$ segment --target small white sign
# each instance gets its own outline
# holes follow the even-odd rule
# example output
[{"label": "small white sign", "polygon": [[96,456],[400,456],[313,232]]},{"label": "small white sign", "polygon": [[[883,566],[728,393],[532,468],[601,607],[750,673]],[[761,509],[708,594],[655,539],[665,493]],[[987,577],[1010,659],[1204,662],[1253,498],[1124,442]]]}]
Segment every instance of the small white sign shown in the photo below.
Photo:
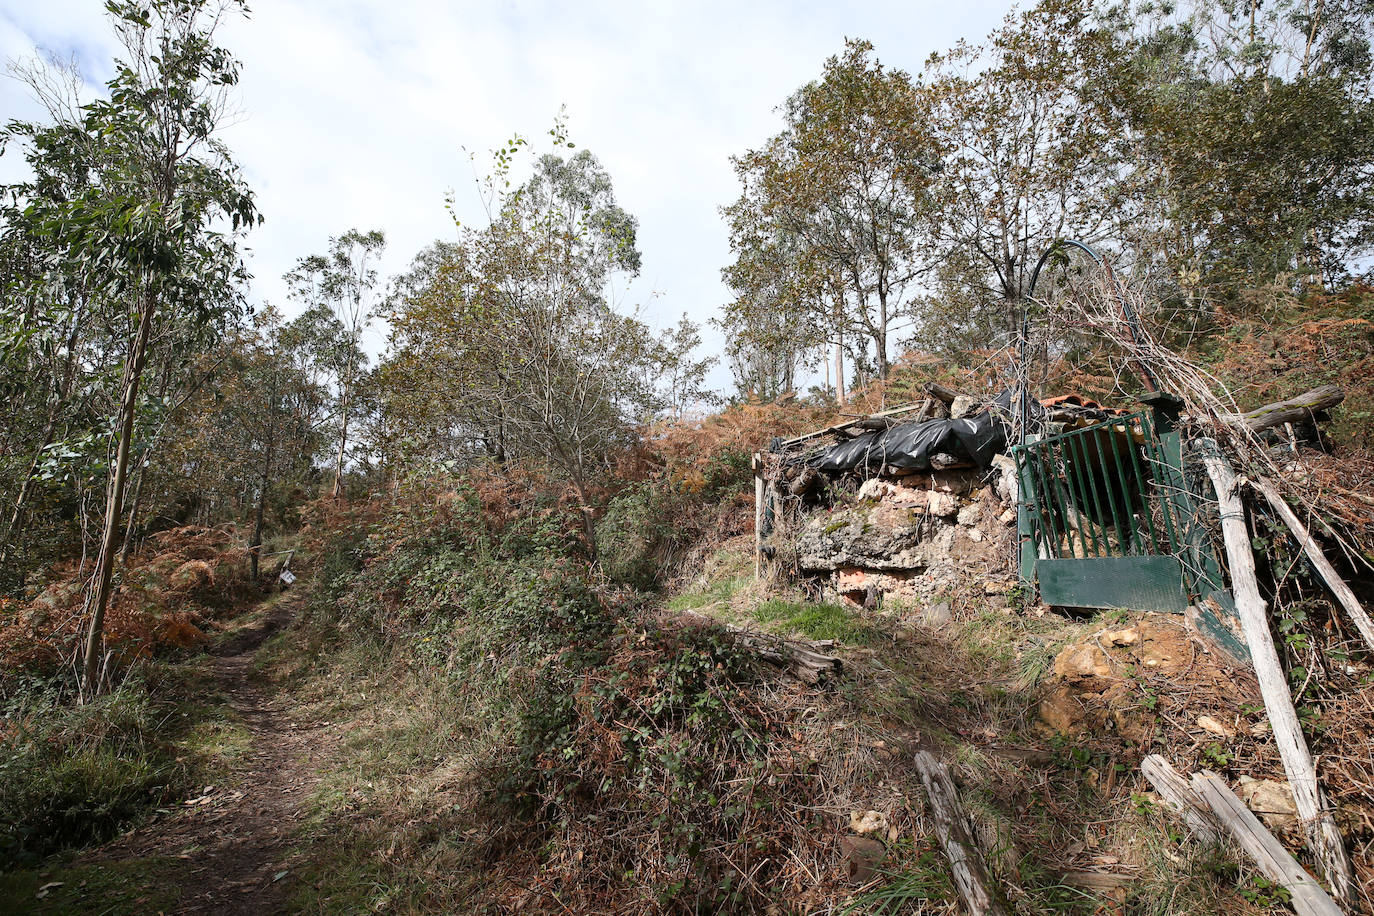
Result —
[{"label": "small white sign", "polygon": [[288,569],[283,569],[280,574],[279,579],[286,585],[292,585],[296,580],[296,576]]}]

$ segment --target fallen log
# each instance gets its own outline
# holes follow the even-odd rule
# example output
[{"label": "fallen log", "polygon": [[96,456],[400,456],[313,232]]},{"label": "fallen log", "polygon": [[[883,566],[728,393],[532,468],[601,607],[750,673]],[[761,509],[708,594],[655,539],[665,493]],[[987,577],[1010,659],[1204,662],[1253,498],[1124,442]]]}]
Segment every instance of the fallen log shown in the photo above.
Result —
[{"label": "fallen log", "polygon": [[1218,776],[1207,773],[1197,773],[1191,777],[1191,788],[1243,850],[1252,858],[1258,868],[1267,878],[1287,888],[1291,895],[1291,905],[1299,916],[1337,916],[1345,912],[1305,870]]},{"label": "fallen log", "polygon": [[936,470],[964,469],[977,467],[976,463],[970,460],[945,453],[937,453],[929,458],[930,467]]},{"label": "fallen log", "polygon": [[889,409],[863,417],[851,419],[808,433],[793,437],[780,443],[780,447],[785,449],[821,436],[840,433],[867,421],[883,421],[883,426],[877,428],[894,425],[897,421],[889,419],[914,411],[920,410],[924,405],[924,401],[920,404],[911,404]]},{"label": "fallen log", "polygon": [[1309,560],[1354,622],[1370,651],[1374,653],[1374,623],[1354,593],[1326,557],[1321,548],[1287,503],[1271,484],[1263,478],[1252,480],[1252,485],[1261,493],[1284,522],[1303,549]]},{"label": "fallen log", "polygon": [[1187,782],[1165,758],[1158,754],[1150,754],[1142,760],[1141,771],[1167,805],[1179,813],[1192,832],[1202,841],[1214,843],[1219,841],[1220,837],[1208,810]]},{"label": "fallen log", "polygon": [[1320,792],[1312,756],[1304,738],[1269,626],[1267,607],[1258,587],[1252,550],[1235,473],[1213,440],[1200,440],[1202,458],[1216,492],[1234,599],[1275,741],[1293,792],[1296,808],[1306,830],[1308,843],[1337,901],[1353,907],[1356,895],[1352,866],[1333,815]]},{"label": "fallen log", "polygon": [[1345,394],[1339,386],[1329,385],[1317,388],[1289,399],[1269,404],[1232,418],[1253,432],[1258,432],[1285,424],[1312,420],[1317,412],[1336,406],[1344,400]]},{"label": "fallen log", "polygon": [[834,640],[813,641],[793,639],[746,629],[727,624],[705,615],[689,610],[684,612],[686,616],[721,627],[733,636],[737,644],[762,660],[784,669],[805,683],[815,685],[828,677],[840,675],[842,669],[842,660],[817,650],[834,648]]},{"label": "fallen log", "polygon": [[947,406],[952,406],[955,399],[964,395],[963,393],[933,381],[929,381],[924,385],[924,389],[927,393]]},{"label": "fallen log", "polygon": [[936,832],[945,851],[957,891],[970,916],[1004,916],[1008,912],[997,899],[980,849],[973,841],[970,827],[947,766],[928,751],[921,750],[914,755],[914,764],[920,775],[935,823]]}]

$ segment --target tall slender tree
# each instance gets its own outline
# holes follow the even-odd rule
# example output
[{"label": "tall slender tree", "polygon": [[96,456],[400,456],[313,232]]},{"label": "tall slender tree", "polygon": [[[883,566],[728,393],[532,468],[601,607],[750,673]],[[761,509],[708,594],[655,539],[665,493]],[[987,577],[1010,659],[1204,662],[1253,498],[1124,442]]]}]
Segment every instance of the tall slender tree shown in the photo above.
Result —
[{"label": "tall slender tree", "polygon": [[214,44],[214,31],[226,13],[245,8],[237,0],[113,0],[105,5],[123,49],[104,97],[70,111],[54,125],[11,124],[7,136],[49,154],[69,156],[82,180],[66,194],[51,194],[30,184],[14,188],[21,220],[6,232],[23,230],[44,241],[46,269],[37,280],[52,283],[54,275],[74,277],[110,308],[109,322],[124,357],[110,439],[112,454],[99,550],[87,597],[88,622],[82,667],[84,695],[97,692],[104,622],[118,550],[142,383],[151,345],[170,322],[204,323],[237,305],[243,271],[236,247],[237,234],[258,219],[253,199],[217,133],[228,93],[237,80],[238,64],[228,51]]},{"label": "tall slender tree", "polygon": [[350,229],[340,236],[330,239],[327,254],[303,257],[286,277],[293,296],[312,307],[329,309],[335,319],[340,332],[321,349],[322,362],[332,374],[337,396],[338,442],[335,457],[335,472],[332,495],[337,500],[340,496],[358,385],[367,368],[367,360],[362,345],[364,335],[376,317],[380,301],[380,284],[376,264],[385,248],[385,235],[380,229],[364,233]]}]

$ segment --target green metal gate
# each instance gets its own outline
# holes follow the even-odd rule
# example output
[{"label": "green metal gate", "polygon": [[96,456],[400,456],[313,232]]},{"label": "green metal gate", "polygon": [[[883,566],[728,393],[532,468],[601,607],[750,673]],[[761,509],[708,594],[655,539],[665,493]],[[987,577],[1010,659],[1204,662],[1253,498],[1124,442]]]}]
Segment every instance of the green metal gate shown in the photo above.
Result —
[{"label": "green metal gate", "polygon": [[[1030,441],[1012,448],[1018,471],[1022,578],[1038,582],[1042,599],[1053,606],[1121,608],[1180,613],[1210,597],[1227,612],[1233,609],[1185,473],[1182,443],[1176,424],[1180,402],[1168,395],[1154,395],[1146,401],[1151,408]],[[1233,651],[1245,651],[1214,614],[1203,608],[1198,624]]]}]

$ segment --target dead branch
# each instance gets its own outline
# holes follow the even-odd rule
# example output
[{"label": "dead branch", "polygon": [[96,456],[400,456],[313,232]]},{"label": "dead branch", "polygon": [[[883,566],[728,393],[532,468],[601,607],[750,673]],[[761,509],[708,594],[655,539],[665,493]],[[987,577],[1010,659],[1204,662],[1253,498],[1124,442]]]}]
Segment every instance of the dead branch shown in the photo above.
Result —
[{"label": "dead branch", "polygon": [[1238,481],[1230,465],[1212,440],[1202,440],[1203,460],[1216,491],[1235,602],[1259,684],[1276,745],[1292,788],[1295,803],[1308,837],[1308,842],[1337,900],[1352,906],[1356,896],[1353,868],[1334,817],[1321,794],[1313,761],[1296,713],[1269,626],[1267,607],[1259,589],[1243,507],[1237,491]]},{"label": "dead branch", "polygon": [[1370,651],[1374,653],[1374,623],[1354,593],[1332,565],[1310,533],[1271,483],[1263,478],[1257,478],[1251,481],[1253,487],[1262,494],[1287,526],[1304,551],[1313,566],[1322,577],[1341,605],[1351,617]]}]

